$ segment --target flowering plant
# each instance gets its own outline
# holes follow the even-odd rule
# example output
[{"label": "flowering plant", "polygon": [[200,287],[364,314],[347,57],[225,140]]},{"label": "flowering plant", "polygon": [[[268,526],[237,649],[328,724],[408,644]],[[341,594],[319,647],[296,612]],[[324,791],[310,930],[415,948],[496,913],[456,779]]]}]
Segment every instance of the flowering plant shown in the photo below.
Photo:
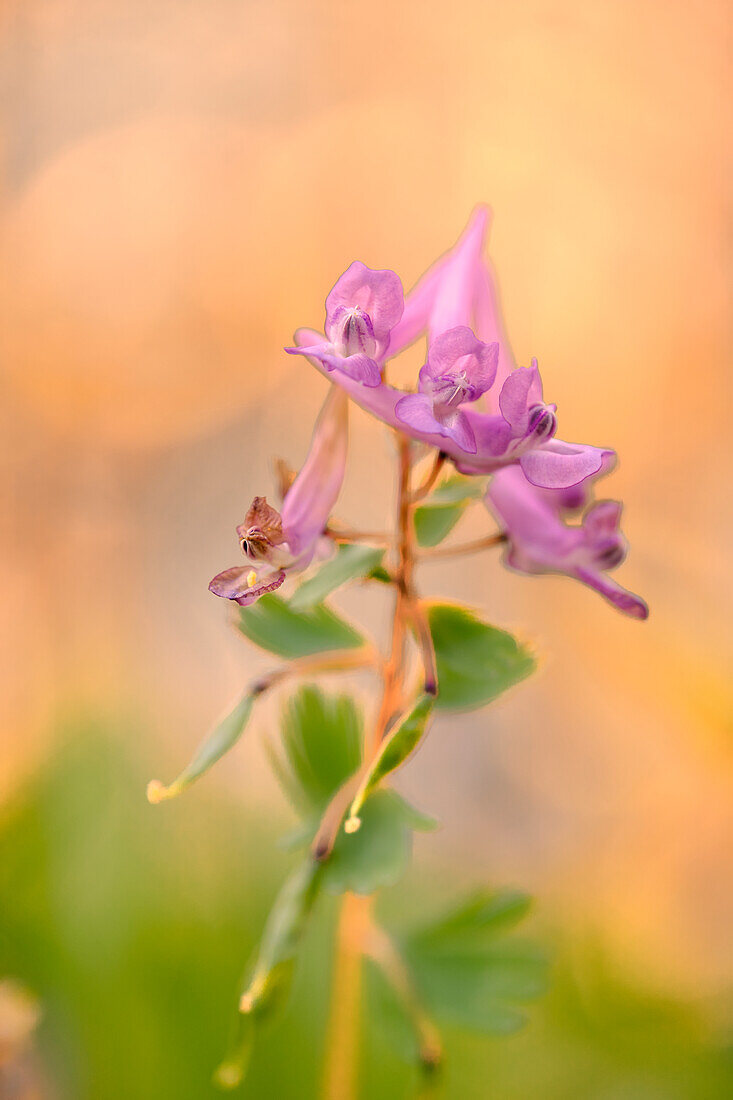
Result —
[{"label": "flowering plant", "polygon": [[[304,823],[299,863],[276,900],[241,993],[235,1041],[216,1075],[219,1085],[233,1087],[241,1081],[256,1033],[285,1000],[306,925],[323,890],[342,895],[324,1095],[339,1100],[354,1096],[361,959],[369,959],[410,1029],[412,1055],[425,1072],[434,1071],[442,1055],[437,1023],[441,1018],[500,1034],[524,1021],[517,1004],[542,990],[544,962],[533,947],[503,937],[525,914],[529,899],[512,891],[481,891],[442,916],[406,933],[391,932],[375,918],[372,894],[401,875],[409,856],[412,832],[435,825],[388,786],[392,774],[411,759],[438,714],[484,706],[532,672],[535,658],[526,646],[461,605],[423,601],[415,579],[420,560],[502,548],[506,566],[521,573],[563,573],[593,588],[618,610],[636,619],[647,618],[647,605],[608,576],[626,556],[618,502],[591,502],[595,483],[614,466],[613,450],[558,440],[556,405],[545,402],[538,364],[518,368],[502,330],[491,274],[483,255],[488,213],[478,208],[457,244],[433,266],[405,298],[398,275],[353,262],[327,296],[324,334],[300,328],[288,353],[305,358],[331,382],[306,459],[298,475],[282,474],[280,509],[256,495],[237,533],[243,561],[212,579],[211,592],[238,605],[238,629],[251,641],[285,662],[253,683],[172,784],[149,783],[150,802],[173,798],[206,772],[242,735],[256,700],[284,680],[337,670],[372,669],[382,679],[381,699],[367,735],[355,701],[305,685],[285,705],[279,749],[273,749],[273,767]],[[355,402],[393,430],[398,456],[395,529],[388,537],[341,527],[332,517],[346,471],[349,401]],[[352,581],[389,586],[395,591],[391,639],[386,656],[326,602],[332,591]],[[440,546],[467,506],[482,500],[500,527],[475,543]],[[389,383],[390,360],[422,336],[426,339],[425,359],[414,391],[404,391]],[[308,569],[310,573],[284,598],[278,591]]]}]

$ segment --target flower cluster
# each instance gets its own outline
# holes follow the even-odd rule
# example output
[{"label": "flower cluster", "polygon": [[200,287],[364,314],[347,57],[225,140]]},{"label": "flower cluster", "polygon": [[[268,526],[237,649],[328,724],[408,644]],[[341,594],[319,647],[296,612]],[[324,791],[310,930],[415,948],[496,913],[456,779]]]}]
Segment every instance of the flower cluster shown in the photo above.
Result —
[{"label": "flower cluster", "polygon": [[[626,544],[618,528],[620,505],[605,501],[589,509],[579,526],[567,520],[588,502],[593,482],[614,466],[614,451],[557,439],[556,405],[545,402],[537,360],[526,368],[516,366],[502,328],[492,276],[483,254],[487,227],[487,210],[478,208],[454,248],[436,262],[405,298],[400,278],[391,270],[372,270],[357,260],[338,280],[326,299],[324,335],[309,329],[298,330],[289,354],[303,356],[334,383],[317,425],[307,461],[285,498],[281,516],[262,497],[256,497],[238,533],[246,564],[219,574],[209,586],[215,594],[245,605],[283,584],[287,573],[304,569],[317,553],[344,476],[347,438],[347,397],[392,428],[444,456],[464,475],[493,475],[485,501],[502,523],[507,542],[506,565],[525,573],[556,572],[575,577],[600,592],[619,609],[637,618],[646,618],[646,605],[605,576],[625,557]],[[404,392],[386,380],[387,363],[423,335],[426,339],[426,357],[414,392]]]}]

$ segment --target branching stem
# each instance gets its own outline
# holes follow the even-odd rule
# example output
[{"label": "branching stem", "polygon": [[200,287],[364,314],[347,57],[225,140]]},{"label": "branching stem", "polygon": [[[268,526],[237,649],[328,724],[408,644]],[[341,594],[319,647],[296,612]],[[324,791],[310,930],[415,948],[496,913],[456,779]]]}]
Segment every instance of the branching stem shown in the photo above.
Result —
[{"label": "branching stem", "polygon": [[[333,989],[326,1047],[326,1061],[323,1100],[357,1100],[358,1080],[362,960],[371,913],[371,900],[346,893],[341,904],[335,954]],[[397,436],[399,469],[395,545],[397,560],[394,571],[395,597],[390,654],[383,668],[383,693],[370,744],[365,753],[365,765],[372,760],[392,722],[401,709],[405,672],[406,627],[415,601],[412,584],[415,557],[411,520],[410,481],[411,469],[411,446],[408,438]],[[349,802],[361,777],[358,772],[335,796],[326,812],[314,844],[314,856],[323,859],[329,854]]]},{"label": "branching stem", "polygon": [[410,497],[410,503],[413,505],[423,500],[430,492],[434,486],[446,461],[447,455],[443,452],[438,452],[435,457],[429,472],[424,482],[413,491]]},{"label": "branching stem", "polygon": [[507,541],[506,533],[500,533],[457,545],[424,550],[419,552],[418,559],[428,561],[439,559],[444,559],[466,555],[478,552],[485,549],[501,545]]}]

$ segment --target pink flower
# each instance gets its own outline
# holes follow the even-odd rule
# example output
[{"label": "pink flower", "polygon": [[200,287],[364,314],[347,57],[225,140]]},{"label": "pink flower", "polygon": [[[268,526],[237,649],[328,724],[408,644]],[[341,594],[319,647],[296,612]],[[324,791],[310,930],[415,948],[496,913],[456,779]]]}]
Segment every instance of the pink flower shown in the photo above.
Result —
[{"label": "pink flower", "polygon": [[496,373],[498,356],[498,344],[486,344],[476,338],[469,327],[457,326],[441,333],[430,345],[427,361],[419,374],[419,392],[401,397],[394,408],[399,421],[421,432],[436,433],[454,441],[463,451],[477,453],[476,439],[468,419],[460,407],[463,403],[474,402],[491,387]]},{"label": "pink flower", "polygon": [[402,317],[404,305],[403,290],[398,276],[390,270],[373,270],[356,260],[339,279],[326,299],[325,340],[317,336],[309,347],[292,347],[284,349],[289,353],[307,355],[319,361],[327,371],[337,371],[368,387],[377,387],[381,381],[382,364],[390,343],[390,333]]},{"label": "pink flower", "polygon": [[305,569],[315,555],[332,509],[339,495],[345,473],[348,437],[348,401],[344,392],[332,386],[317,420],[306,461],[285,497],[281,515],[262,497],[255,497],[243,523],[236,528],[246,563],[221,572],[211,581],[209,588],[214,594],[245,606],[252,603],[264,593],[274,591],[283,584],[288,574]]},{"label": "pink flower", "polygon": [[[487,222],[487,210],[479,208],[454,248],[428,271],[406,298],[400,320],[394,323],[388,342],[378,346],[368,368],[361,358],[356,370],[344,366],[349,357],[338,359],[315,332],[303,328],[296,333],[296,348],[286,350],[306,355],[315,367],[331,376],[359,405],[389,425],[416,440],[443,451],[465,474],[485,474],[518,463],[529,481],[541,487],[562,489],[597,473],[613,451],[554,439],[557,423],[555,406],[544,403],[541,381],[536,361],[528,368],[516,368],[502,328],[492,278],[482,254]],[[381,381],[381,359],[396,354],[424,332],[429,338],[427,362],[420,375],[418,393],[408,394]],[[338,306],[329,309],[328,334],[337,323],[334,310],[342,305],[341,284],[357,265],[352,266],[328,298],[339,290]],[[371,349],[367,322],[353,321],[359,340]],[[488,403],[485,411],[476,404],[483,392]],[[352,337],[347,351],[356,346],[357,336]],[[353,290],[344,295],[353,304]],[[456,349],[462,340],[460,355]]]},{"label": "pink flower", "polygon": [[597,591],[615,607],[634,618],[647,619],[648,607],[641,598],[623,588],[607,576],[608,571],[620,565],[626,557],[627,544],[620,530],[621,503],[609,500],[600,501],[588,507],[579,524],[568,524],[566,518],[588,506],[592,495],[591,480],[571,489],[540,489],[529,483],[519,467],[500,470],[492,479],[484,501],[502,524],[508,539],[505,564],[516,571],[530,574],[557,573],[573,577]]}]

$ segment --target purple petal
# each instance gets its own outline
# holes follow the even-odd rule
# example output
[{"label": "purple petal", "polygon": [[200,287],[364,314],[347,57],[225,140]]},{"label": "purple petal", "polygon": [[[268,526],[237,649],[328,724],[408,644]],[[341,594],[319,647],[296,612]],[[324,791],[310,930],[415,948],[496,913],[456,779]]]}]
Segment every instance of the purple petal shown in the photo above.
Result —
[{"label": "purple petal", "polygon": [[443,428],[435,416],[432,399],[425,394],[420,393],[403,396],[395,404],[395,415],[402,424],[412,427],[419,433],[431,434],[436,433],[443,434]]},{"label": "purple petal", "polygon": [[570,444],[554,439],[549,442],[522,455],[519,462],[528,480],[533,484],[541,488],[562,489],[570,487],[599,472],[613,452],[588,445]]},{"label": "purple petal", "polygon": [[399,277],[392,270],[373,270],[356,260],[338,280],[326,299],[327,323],[326,332],[330,335],[329,329],[337,309],[341,307],[351,308],[358,305],[369,316],[373,327],[375,339],[385,344],[392,328],[400,321],[404,307],[403,289]]},{"label": "purple petal", "polygon": [[499,471],[492,478],[484,502],[491,507],[508,533],[512,546],[512,566],[526,572],[563,571],[572,555],[584,541],[580,528],[569,528],[561,521],[549,495],[529,483],[518,466],[512,466]]},{"label": "purple petal", "polygon": [[489,215],[488,208],[480,206],[474,210],[466,228],[453,249],[440,258],[422,277],[405,298],[404,312],[400,321],[392,331],[389,346],[389,355],[394,356],[415,341],[421,333],[427,330],[438,290],[445,276],[446,270],[457,254],[465,250],[469,254],[476,256],[480,255],[484,245]]},{"label": "purple petal", "polygon": [[594,538],[601,538],[616,534],[619,528],[622,511],[622,504],[616,501],[606,500],[596,503],[586,514],[583,520],[583,526],[588,534]]},{"label": "purple petal", "polygon": [[[307,346],[284,347],[285,352],[292,355],[301,355],[317,359],[329,370],[334,370],[333,361],[341,357],[336,357],[333,352],[333,347],[329,342],[321,340],[320,342],[314,343]],[[311,333],[312,336],[318,336],[314,333]]]},{"label": "purple petal", "polygon": [[435,378],[448,375],[454,371],[464,371],[474,393],[468,400],[475,400],[492,385],[496,372],[498,356],[498,344],[485,344],[477,338],[471,329],[466,326],[458,326],[441,333],[429,346],[428,362],[424,369],[428,377]]},{"label": "purple petal", "polygon": [[648,606],[642,598],[624,588],[605,574],[582,568],[577,568],[574,575],[584,583],[599,593],[619,610],[628,615],[639,620],[647,620],[649,613]]},{"label": "purple petal", "polygon": [[[209,585],[209,590],[214,594],[223,598],[234,601],[243,606],[253,602],[263,594],[277,589],[282,585],[285,579],[285,572],[281,570],[277,571],[253,569],[251,563],[243,567],[233,567],[222,572],[213,578]],[[254,573],[255,579],[253,584],[247,583]]]},{"label": "purple petal", "polygon": [[342,356],[337,354],[329,342],[320,342],[301,347],[287,347],[283,349],[289,354],[299,354],[318,361],[328,371],[341,371],[360,383],[367,386],[379,386],[382,377],[381,368],[377,362],[365,355],[359,354],[348,356]]},{"label": "purple petal", "polygon": [[379,386],[382,380],[381,369],[375,360],[365,355],[357,354],[338,360],[335,356],[332,361],[334,368],[340,370],[363,385],[370,387]]},{"label": "purple petal", "polygon": [[457,326],[469,326],[472,320],[477,278],[480,274],[481,256],[484,240],[484,232],[473,231],[462,238],[460,246],[454,250],[444,268],[435,293],[435,298],[430,312],[429,325],[430,338],[433,340],[442,333]]},{"label": "purple petal", "polygon": [[528,422],[528,411],[531,406],[542,402],[542,384],[537,365],[535,360],[530,368],[517,368],[508,377],[502,386],[499,398],[500,412],[518,435],[526,433]]},{"label": "purple petal", "polygon": [[498,411],[498,395],[505,381],[516,368],[516,364],[502,319],[498,293],[490,267],[483,259],[476,279],[474,304],[475,330],[480,339],[490,343],[497,342],[499,346],[498,363],[494,390],[489,396],[489,402],[492,413]]},{"label": "purple petal", "polygon": [[470,454],[475,454],[477,449],[475,436],[467,416],[461,409],[453,411],[450,416],[442,420],[441,425],[444,432],[457,443],[462,450]]},{"label": "purple petal", "polygon": [[[317,420],[307,458],[286,496],[281,510],[283,531],[292,552],[299,559],[298,565],[304,567],[304,557],[309,561],[316,543],[326,526],[332,509],[339,495],[345,474],[348,438],[348,403],[345,392],[332,385]],[[361,382],[352,383],[361,389]]]}]

